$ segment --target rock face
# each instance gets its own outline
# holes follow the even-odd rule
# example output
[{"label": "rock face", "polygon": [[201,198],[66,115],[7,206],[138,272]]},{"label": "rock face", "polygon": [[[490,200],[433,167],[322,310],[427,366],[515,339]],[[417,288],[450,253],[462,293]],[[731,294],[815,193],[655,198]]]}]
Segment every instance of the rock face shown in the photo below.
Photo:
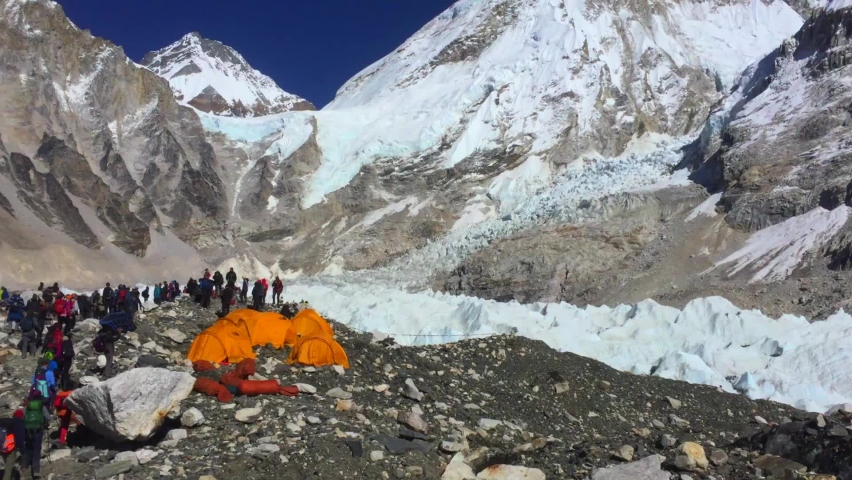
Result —
[{"label": "rock face", "polygon": [[[27,270],[43,270],[40,259],[67,262],[61,270],[78,270],[74,261],[109,269],[126,260],[125,252],[138,258],[140,274],[153,264],[145,258],[152,248],[167,246],[174,251],[192,252],[182,240],[193,245],[198,230],[225,220],[226,191],[217,173],[218,160],[206,140],[196,112],[177,104],[167,83],[129,60],[120,48],[77,28],[65,16],[60,6],[51,1],[1,0],[0,5],[0,102],[0,210],[7,269],[1,276],[3,281],[30,282]],[[50,247],[57,255],[31,254]],[[21,257],[29,257],[29,265],[18,267]],[[103,272],[93,272],[92,281]],[[77,277],[80,283],[91,280]]]},{"label": "rock face", "polygon": [[192,375],[163,369],[147,368],[136,368],[103,382],[77,389],[67,398],[67,403],[84,425],[99,434],[117,442],[146,440],[156,433],[170,411],[176,408],[191,393],[195,380]]},{"label": "rock face", "polygon": [[218,115],[241,117],[261,116],[296,110],[316,110],[311,103],[278,87],[272,79],[253,69],[239,53],[220,42],[203,38],[197,33],[190,33],[171,45],[146,55],[140,63],[150,70],[168,80],[178,100],[202,111]]}]

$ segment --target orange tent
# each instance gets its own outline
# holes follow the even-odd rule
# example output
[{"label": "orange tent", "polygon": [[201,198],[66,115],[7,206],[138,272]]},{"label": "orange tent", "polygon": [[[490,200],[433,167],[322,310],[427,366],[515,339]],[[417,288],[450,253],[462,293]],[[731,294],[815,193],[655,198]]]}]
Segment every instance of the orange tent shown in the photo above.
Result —
[{"label": "orange tent", "polygon": [[316,334],[300,337],[295,345],[291,350],[287,363],[317,366],[342,365],[345,368],[350,368],[348,358],[342,346],[336,341],[321,332]]},{"label": "orange tent", "polygon": [[200,360],[218,363],[228,362],[235,363],[248,358],[257,358],[252,349],[251,339],[246,324],[241,321],[236,323],[230,322],[218,322],[199,334],[193,342],[187,355],[188,359],[193,362]]},{"label": "orange tent", "polygon": [[308,337],[318,333],[322,333],[331,338],[334,337],[333,329],[325,319],[314,310],[310,309],[306,309],[298,313],[292,320],[293,329],[297,337]]},{"label": "orange tent", "polygon": [[245,309],[235,311],[218,321],[237,324],[241,322],[246,325],[253,346],[263,346],[270,344],[275,348],[280,349],[287,345],[294,345],[297,339],[296,334],[292,327],[292,322],[281,315],[273,312],[259,312],[252,310]]}]

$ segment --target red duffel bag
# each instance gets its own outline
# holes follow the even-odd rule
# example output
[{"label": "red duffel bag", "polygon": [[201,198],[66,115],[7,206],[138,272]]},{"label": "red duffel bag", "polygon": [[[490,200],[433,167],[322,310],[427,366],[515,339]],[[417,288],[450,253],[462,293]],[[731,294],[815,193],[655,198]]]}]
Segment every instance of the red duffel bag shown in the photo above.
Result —
[{"label": "red duffel bag", "polygon": [[280,386],[277,380],[254,381],[250,380],[243,380],[238,387],[239,393],[246,396],[269,395],[277,395],[279,392]]}]

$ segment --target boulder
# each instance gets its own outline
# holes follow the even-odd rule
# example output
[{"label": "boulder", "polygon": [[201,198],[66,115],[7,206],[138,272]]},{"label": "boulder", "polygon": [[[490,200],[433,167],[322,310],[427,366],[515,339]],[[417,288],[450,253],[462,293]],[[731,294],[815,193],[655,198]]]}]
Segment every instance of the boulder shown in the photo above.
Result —
[{"label": "boulder", "polygon": [[240,422],[245,423],[254,423],[260,416],[263,411],[259,408],[245,408],[235,412],[235,419]]},{"label": "boulder", "polygon": [[592,480],[669,480],[669,474],[660,467],[665,458],[658,455],[651,455],[635,462],[625,464],[607,468],[594,470],[591,475]]},{"label": "boulder", "polygon": [[123,373],[107,381],[88,385],[76,390],[67,398],[66,403],[86,427],[98,434],[117,442],[146,440],[155,434],[170,411],[174,410],[192,391],[195,381],[194,377],[187,373],[155,368],[137,368]]},{"label": "boulder", "polygon": [[773,455],[764,455],[757,458],[753,461],[754,466],[761,469],[767,473],[774,476],[780,477],[784,475],[786,471],[800,472],[801,473],[807,470],[805,466],[797,462]]},{"label": "boulder", "polygon": [[508,465],[493,465],[480,472],[474,477],[478,480],[482,479],[485,480],[546,480],[545,474],[539,469]]}]

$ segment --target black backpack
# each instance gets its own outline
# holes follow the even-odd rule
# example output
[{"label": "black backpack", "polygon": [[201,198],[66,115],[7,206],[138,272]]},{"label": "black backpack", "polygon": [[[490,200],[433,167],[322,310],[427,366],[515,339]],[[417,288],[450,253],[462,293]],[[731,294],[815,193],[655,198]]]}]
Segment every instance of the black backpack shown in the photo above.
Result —
[{"label": "black backpack", "polygon": [[21,320],[19,325],[22,332],[25,333],[32,331],[36,328],[34,322],[33,317],[28,315]]}]

